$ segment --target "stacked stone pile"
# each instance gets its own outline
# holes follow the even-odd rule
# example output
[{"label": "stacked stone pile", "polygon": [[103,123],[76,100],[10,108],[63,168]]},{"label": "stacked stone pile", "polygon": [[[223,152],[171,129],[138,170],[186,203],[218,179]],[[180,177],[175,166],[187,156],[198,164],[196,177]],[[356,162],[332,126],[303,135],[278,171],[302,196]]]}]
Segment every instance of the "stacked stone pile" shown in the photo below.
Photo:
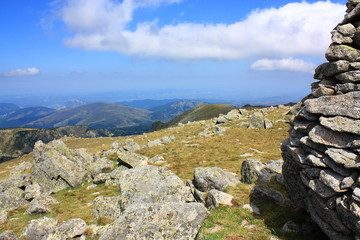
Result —
[{"label": "stacked stone pile", "polygon": [[360,0],[349,0],[347,4],[347,13],[344,19],[332,32],[332,43],[325,54],[328,62],[321,65],[315,70],[314,78],[321,81],[312,84],[312,93],[302,101],[303,106],[292,122],[290,130],[290,138],[282,143],[282,148],[284,161],[283,173],[287,189],[293,201],[308,211],[313,219],[331,239],[360,239],[360,90]]}]

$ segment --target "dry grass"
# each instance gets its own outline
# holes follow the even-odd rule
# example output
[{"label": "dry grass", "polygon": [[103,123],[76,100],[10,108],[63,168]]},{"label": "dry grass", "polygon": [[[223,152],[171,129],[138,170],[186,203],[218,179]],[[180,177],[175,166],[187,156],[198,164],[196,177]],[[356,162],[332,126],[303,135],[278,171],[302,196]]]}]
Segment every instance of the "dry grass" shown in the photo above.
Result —
[{"label": "dry grass", "polygon": [[[287,124],[283,122],[276,122],[273,129],[248,129],[239,125],[243,120],[221,125],[229,128],[224,134],[205,137],[198,136],[204,129],[215,130],[210,120],[183,125],[159,131],[136,136],[109,138],[86,139],[70,138],[65,141],[70,148],[85,148],[91,153],[107,150],[114,141],[125,142],[128,137],[142,145],[151,140],[159,139],[164,136],[174,135],[176,139],[171,143],[150,148],[143,148],[139,153],[152,157],[159,154],[163,155],[166,161],[165,166],[169,168],[183,180],[192,179],[194,167],[205,166],[217,166],[238,174],[244,160],[250,158],[260,159],[264,161],[281,159],[280,142],[287,137]],[[242,209],[242,205],[249,202],[249,194],[253,185],[239,184],[238,186],[228,189],[227,192],[233,195],[235,199],[233,207],[222,207],[212,210],[200,231],[199,239],[220,239],[239,240],[270,239],[271,235],[283,240],[296,239],[296,237],[283,236],[279,233],[281,227],[287,220],[294,219],[300,221],[304,215],[300,212],[292,212],[288,209],[280,208],[269,203],[261,206],[262,216],[254,216],[247,210]],[[98,186],[94,189],[87,190],[87,184],[73,189],[68,189],[57,193],[53,196],[62,203],[52,206],[53,213],[46,215],[62,221],[76,217],[81,217],[89,224],[93,223],[92,207],[93,199],[99,195],[113,196],[119,193],[117,187]],[[27,222],[32,218],[37,218],[41,216],[29,216],[24,214],[25,209],[20,209],[10,213],[10,220],[4,226],[0,226],[0,231],[11,230],[17,233],[21,232]],[[0,178],[5,177],[8,170],[23,161],[32,161],[32,155],[30,154],[9,162],[0,164],[0,169],[6,169],[0,174]],[[272,120],[283,119],[287,120],[287,116],[281,116],[286,110],[278,109],[267,113],[267,118]],[[283,190],[274,182],[270,182],[270,186]],[[244,221],[249,225],[255,225],[250,229],[244,226]],[[315,238],[305,236],[310,240]]]}]

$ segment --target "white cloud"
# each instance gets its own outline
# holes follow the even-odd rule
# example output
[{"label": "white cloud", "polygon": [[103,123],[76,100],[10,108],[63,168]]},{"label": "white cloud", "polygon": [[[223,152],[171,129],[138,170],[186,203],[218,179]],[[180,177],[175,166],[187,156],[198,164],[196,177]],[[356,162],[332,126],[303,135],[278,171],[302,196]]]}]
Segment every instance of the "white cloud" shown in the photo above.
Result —
[{"label": "white cloud", "polygon": [[279,58],[294,57],[299,55],[306,56],[322,56],[330,42],[330,32],[337,23],[342,20],[345,10],[345,6],[333,3],[329,1],[290,3],[280,8],[258,9],[250,13],[244,20],[229,24],[200,24],[187,22],[159,27],[155,22],[139,23],[134,31],[128,30],[128,25],[132,20],[132,16],[135,9],[141,7],[155,7],[161,4],[178,2],[182,0],[125,0],[121,3],[110,0],[68,0],[66,4],[61,11],[61,18],[68,28],[74,32],[73,36],[65,40],[65,44],[70,47],[94,50],[104,50],[117,51],[129,55],[135,55],[148,57],[181,60],[212,59],[217,60],[239,60],[259,58]]},{"label": "white cloud", "polygon": [[287,71],[306,72],[313,73],[316,66],[312,63],[304,61],[305,60],[290,58],[284,58],[282,59],[261,59],[251,64],[251,68],[252,70],[263,71],[276,71],[278,70],[283,71]]},{"label": "white cloud", "polygon": [[40,70],[36,68],[27,68],[25,69],[18,69],[6,72],[1,73],[1,75],[10,77],[13,76],[22,76],[31,75],[35,75],[40,73]]}]

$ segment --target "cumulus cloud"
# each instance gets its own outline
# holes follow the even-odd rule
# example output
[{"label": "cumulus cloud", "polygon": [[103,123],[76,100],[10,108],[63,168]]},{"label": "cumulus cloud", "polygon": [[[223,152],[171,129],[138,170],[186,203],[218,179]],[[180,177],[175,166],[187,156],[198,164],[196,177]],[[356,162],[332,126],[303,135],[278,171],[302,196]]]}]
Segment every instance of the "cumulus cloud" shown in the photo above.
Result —
[{"label": "cumulus cloud", "polygon": [[278,71],[276,70],[285,71],[289,71],[304,72],[313,73],[316,66],[312,63],[304,61],[305,60],[290,58],[284,58],[282,59],[261,59],[251,64],[251,68],[252,70],[263,71]]},{"label": "cumulus cloud", "polygon": [[6,72],[1,73],[1,75],[10,77],[15,76],[20,76],[35,75],[40,73],[40,70],[36,68],[32,67],[33,68],[19,69],[18,69]]},{"label": "cumulus cloud", "polygon": [[211,59],[216,60],[240,60],[262,58],[309,56],[321,56],[330,42],[330,31],[343,17],[345,10],[345,6],[327,1],[320,1],[313,3],[304,2],[290,3],[278,8],[258,9],[253,11],[243,20],[229,24],[202,24],[187,22],[166,25],[159,27],[156,22],[148,22],[138,23],[135,30],[130,30],[128,26],[132,21],[133,12],[139,7],[155,7],[165,4],[180,2],[182,0],[125,0],[121,2],[109,0],[68,0],[60,10],[61,19],[73,33],[72,37],[65,39],[65,44],[70,47],[92,50],[100,50],[117,51],[124,54],[166,59],[183,60]]}]

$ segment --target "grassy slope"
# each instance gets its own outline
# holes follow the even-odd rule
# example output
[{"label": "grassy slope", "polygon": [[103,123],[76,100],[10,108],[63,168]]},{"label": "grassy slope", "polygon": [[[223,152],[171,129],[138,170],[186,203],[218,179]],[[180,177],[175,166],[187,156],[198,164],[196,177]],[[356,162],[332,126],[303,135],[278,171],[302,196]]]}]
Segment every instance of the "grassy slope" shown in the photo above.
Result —
[{"label": "grassy slope", "polygon": [[[140,153],[150,157],[161,153],[168,163],[164,164],[184,180],[192,178],[193,168],[200,166],[218,166],[238,174],[242,163],[246,158],[257,158],[264,161],[281,159],[280,141],[286,138],[288,126],[283,122],[274,123],[274,129],[253,130],[238,126],[240,121],[226,124],[229,128],[223,136],[200,137],[196,135],[210,125],[211,120],[188,124],[159,131],[131,137],[140,144],[146,144],[148,140],[158,139],[164,136],[174,135],[177,139],[169,144],[141,150]],[[240,184],[236,187],[226,190],[236,198],[236,204],[232,207],[222,207],[212,210],[210,215],[203,225],[199,239],[224,239],[237,240],[270,239],[270,236],[276,236],[279,240],[300,239],[321,239],[317,236],[304,236],[294,237],[281,235],[280,228],[287,220],[301,220],[304,215],[300,212],[295,212],[274,206],[270,203],[263,204],[260,208],[263,215],[257,217],[242,209],[242,205],[249,202],[249,194],[253,185]],[[92,214],[92,199],[96,197],[86,190],[86,185],[70,190],[65,190],[54,195],[61,203],[50,216],[63,220],[74,217],[78,214],[86,220],[88,224],[93,223]],[[89,153],[109,149],[110,144],[116,140],[125,141],[126,137],[113,138],[79,139],[72,138],[65,142],[70,148],[87,148]],[[25,221],[29,220],[22,209],[11,213],[11,225],[0,226],[0,232],[11,229],[17,232],[25,226]],[[284,110],[279,109],[269,113],[268,117],[273,120],[283,118],[282,114]],[[9,163],[2,163],[0,169],[6,169],[0,176],[5,177],[7,172],[16,165]],[[110,195],[118,193],[116,189],[103,190],[102,186],[90,191],[96,192],[105,191],[104,194]],[[31,161],[31,154],[13,161],[18,163],[23,160]],[[244,220],[255,227],[249,229],[241,226]],[[252,157],[243,157],[243,153],[253,153]],[[70,214],[71,209],[77,208],[76,214]],[[57,209],[61,209],[67,214],[60,214]],[[212,232],[216,226],[221,230]]]}]

